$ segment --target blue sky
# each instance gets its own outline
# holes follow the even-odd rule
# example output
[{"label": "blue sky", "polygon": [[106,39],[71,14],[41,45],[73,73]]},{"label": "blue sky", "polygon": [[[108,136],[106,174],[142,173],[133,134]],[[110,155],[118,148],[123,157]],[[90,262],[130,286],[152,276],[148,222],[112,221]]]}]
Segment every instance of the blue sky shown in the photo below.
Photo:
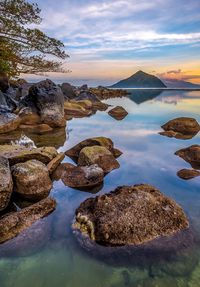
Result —
[{"label": "blue sky", "polygon": [[[42,10],[43,23],[39,27],[51,36],[58,38],[65,43],[66,50],[70,57],[65,65],[72,71],[69,75],[54,75],[54,77],[61,78],[65,78],[71,81],[80,82],[91,81],[105,84],[114,82],[119,79],[126,77],[140,69],[167,77],[172,76],[181,78],[195,82],[200,82],[200,0],[155,0],[151,1],[143,0],[118,0],[114,1],[80,0],[36,0]],[[166,73],[169,71],[176,71],[176,73]]]}]

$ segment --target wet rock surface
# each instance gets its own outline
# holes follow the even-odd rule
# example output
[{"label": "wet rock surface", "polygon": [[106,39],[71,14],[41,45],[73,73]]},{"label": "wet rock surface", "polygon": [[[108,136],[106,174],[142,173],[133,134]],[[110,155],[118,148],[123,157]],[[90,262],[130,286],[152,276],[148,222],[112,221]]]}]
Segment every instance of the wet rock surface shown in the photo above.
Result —
[{"label": "wet rock surface", "polygon": [[194,137],[200,130],[200,126],[196,120],[192,118],[182,117],[180,118],[178,118],[171,120],[162,126],[162,129],[165,131],[160,133],[162,135],[170,137],[174,137],[178,139],[190,139]]},{"label": "wet rock surface", "polygon": [[105,147],[113,154],[115,158],[119,157],[122,153],[121,151],[115,148],[114,149],[114,144],[112,140],[108,138],[104,137],[96,137],[94,138],[90,138],[82,141],[70,149],[65,152],[65,154],[76,162],[78,161],[78,159],[80,152],[84,147],[95,146],[100,146]]},{"label": "wet rock surface", "polygon": [[48,168],[44,164],[37,160],[31,160],[26,162],[17,164],[12,167],[12,173],[14,185],[14,191],[18,194],[23,198],[28,200],[35,201],[40,200],[48,196],[50,191],[52,187],[52,183],[49,174]]},{"label": "wet rock surface", "polygon": [[177,176],[185,180],[187,180],[200,176],[200,171],[199,171],[192,169],[183,169],[177,172]]},{"label": "wet rock surface", "polygon": [[173,200],[165,196],[158,190],[152,186],[143,184],[141,185],[119,187],[114,191],[108,194],[85,200],[76,211],[76,220],[74,226],[75,230],[78,229],[92,240],[102,245],[114,246],[129,245],[137,246],[149,242],[153,242],[156,238],[161,237],[170,236],[188,228],[189,224],[187,219],[181,207]]},{"label": "wet rock surface", "polygon": [[13,183],[11,174],[10,169],[9,162],[7,159],[0,156],[0,211],[4,210],[8,205],[11,197],[13,187]]},{"label": "wet rock surface", "polygon": [[42,218],[46,216],[53,211],[56,207],[56,203],[54,199],[50,198],[46,198],[32,205],[17,212],[14,212],[7,215],[1,218],[0,219],[0,243],[2,243],[8,240],[13,238],[19,234],[21,232],[32,225],[33,223]]},{"label": "wet rock surface", "polygon": [[105,173],[108,173],[115,169],[119,168],[121,166],[120,165],[113,155],[106,147],[100,146],[90,146],[82,149],[80,152],[78,160],[78,165],[81,166],[86,166],[94,164],[96,164],[103,169]]},{"label": "wet rock surface", "polygon": [[117,120],[123,120],[128,114],[128,113],[123,107],[119,106],[116,107],[112,109],[108,112],[109,115]]},{"label": "wet rock surface", "polygon": [[104,178],[104,172],[102,168],[95,164],[90,166],[75,166],[69,163],[62,163],[57,169],[53,175],[53,178],[60,179],[62,179],[63,183],[67,186],[74,188],[88,188],[93,187],[99,185],[103,182]]},{"label": "wet rock surface", "polygon": [[5,113],[0,112],[0,133],[7,133],[16,130],[19,126],[21,121],[19,117],[16,115],[8,112],[8,113],[3,112]]},{"label": "wet rock surface", "polygon": [[190,164],[194,169],[200,169],[200,145],[192,145],[192,146],[178,150],[175,154],[176,155],[180,157]]},{"label": "wet rock surface", "polygon": [[49,173],[50,174],[52,174],[58,166],[62,161],[64,159],[65,155],[64,153],[59,153],[53,160],[49,162],[47,166]]},{"label": "wet rock surface", "polygon": [[18,145],[0,145],[0,156],[2,156],[8,159],[10,164],[11,165],[12,165],[34,159],[38,160],[44,163],[44,164],[48,164],[53,158],[57,156],[57,152],[55,148],[51,147],[31,148],[26,148],[22,146]]}]

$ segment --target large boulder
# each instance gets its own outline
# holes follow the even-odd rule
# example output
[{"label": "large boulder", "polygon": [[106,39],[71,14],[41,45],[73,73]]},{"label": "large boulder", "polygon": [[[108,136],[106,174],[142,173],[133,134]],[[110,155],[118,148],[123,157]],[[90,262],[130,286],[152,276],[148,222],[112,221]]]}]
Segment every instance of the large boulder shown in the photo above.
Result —
[{"label": "large boulder", "polygon": [[15,192],[21,196],[22,198],[33,201],[40,200],[48,196],[50,191],[52,187],[52,183],[50,178],[49,175],[48,168],[41,162],[37,160],[31,160],[26,162],[17,164],[12,167],[12,173],[14,185],[14,192]]},{"label": "large boulder", "polygon": [[108,112],[109,115],[117,120],[121,120],[125,118],[128,114],[128,113],[123,107],[119,106],[116,107],[112,109]]},{"label": "large boulder", "polygon": [[73,227],[84,235],[90,238],[91,240],[103,245],[114,246],[130,245],[137,246],[155,240],[156,238],[170,236],[188,228],[189,224],[185,214],[181,207],[176,202],[162,194],[161,192],[152,186],[144,184],[139,185],[118,187],[115,191],[108,194],[98,196],[95,198],[89,198],[82,203],[76,211],[76,221]]},{"label": "large boulder", "polygon": [[96,145],[105,147],[113,154],[116,159],[118,157],[123,153],[117,149],[114,148],[114,144],[112,140],[108,138],[104,137],[94,137],[96,138],[91,138],[81,141],[81,142],[65,152],[65,154],[76,162],[78,161],[78,158],[81,150],[85,147],[93,146]]},{"label": "large boulder", "polygon": [[174,137],[178,139],[190,139],[194,137],[200,130],[200,126],[196,120],[192,118],[183,117],[179,117],[181,118],[178,118],[171,120],[162,126],[162,129],[165,131],[160,133],[162,135],[170,137]]},{"label": "large boulder", "polygon": [[100,146],[90,146],[82,149],[80,152],[78,160],[78,165],[81,166],[87,166],[91,165],[96,164],[103,169],[105,173],[108,173],[115,169],[119,168],[120,166],[118,162],[113,155],[106,147]]},{"label": "large boulder", "polygon": [[41,121],[51,126],[52,127],[62,127],[66,125],[66,122],[64,116],[64,96],[60,87],[56,85],[51,81],[49,80],[45,80],[31,86],[29,90],[29,94],[21,101],[21,106],[25,106],[33,108],[33,109],[36,108],[41,118]]},{"label": "large boulder", "polygon": [[61,89],[63,93],[66,100],[70,99],[74,99],[76,96],[75,89],[76,88],[72,86],[72,85],[68,83],[64,83],[61,85]]},{"label": "large boulder", "polygon": [[0,243],[2,243],[8,240],[13,238],[19,234],[21,232],[32,225],[33,223],[42,218],[46,216],[53,211],[56,207],[56,203],[54,199],[50,198],[46,198],[32,205],[17,212],[14,212],[7,215],[1,218],[0,219]]},{"label": "large boulder", "polygon": [[175,154],[183,159],[187,162],[191,164],[192,168],[196,169],[200,169],[200,145],[192,145],[192,146],[178,150]]},{"label": "large boulder", "polygon": [[104,172],[102,168],[95,164],[90,166],[75,166],[69,163],[64,163],[60,165],[59,165],[57,169],[55,171],[53,175],[53,178],[57,180],[62,178],[63,183],[67,186],[74,188],[88,188],[93,187],[99,185],[103,182],[104,176]]},{"label": "large boulder", "polygon": [[6,112],[0,112],[0,134],[5,133],[7,133],[16,130],[19,126],[21,121],[19,117],[19,116],[16,115],[12,113]]},{"label": "large boulder", "polygon": [[8,205],[10,200],[13,188],[13,183],[11,174],[10,169],[9,162],[6,158],[0,157],[0,211],[4,210]]},{"label": "large boulder", "polygon": [[0,156],[2,156],[8,159],[11,166],[18,163],[25,162],[29,160],[35,159],[40,161],[45,164],[48,164],[52,159],[56,157],[58,153],[54,147],[50,147],[32,148],[27,148],[23,146],[12,144],[14,145],[0,145]]}]

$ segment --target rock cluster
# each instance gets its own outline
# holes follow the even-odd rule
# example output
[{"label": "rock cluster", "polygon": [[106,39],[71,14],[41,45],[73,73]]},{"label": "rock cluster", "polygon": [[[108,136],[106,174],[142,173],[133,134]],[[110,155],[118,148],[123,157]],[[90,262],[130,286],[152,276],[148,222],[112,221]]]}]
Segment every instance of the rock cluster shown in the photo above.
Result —
[{"label": "rock cluster", "polygon": [[[58,154],[55,148],[51,147],[35,148],[30,146],[18,145],[12,144],[14,145],[0,145],[0,223],[0,243],[1,243],[12,238],[39,219],[47,215],[55,209],[55,199],[47,198],[52,187],[52,183],[50,175],[57,167],[64,157],[64,154]],[[13,200],[20,210],[15,209],[10,212],[8,207],[13,204]],[[26,200],[28,204],[28,206],[19,205],[17,201]]]},{"label": "rock cluster", "polygon": [[[48,79],[31,85],[22,79],[15,81],[10,81],[10,83],[6,77],[1,77],[0,96],[0,134],[8,133],[17,129],[28,131],[37,134],[49,133],[53,129],[59,127],[65,127],[67,120],[71,120],[73,118],[79,118],[91,116],[98,111],[106,111],[109,106],[101,101],[102,100],[111,97],[126,95],[126,92],[122,90],[112,90],[101,87],[94,89],[90,89],[85,85],[81,87],[75,87],[67,83],[63,83],[61,86],[57,85]],[[125,116],[125,111],[120,110],[115,118]]]}]

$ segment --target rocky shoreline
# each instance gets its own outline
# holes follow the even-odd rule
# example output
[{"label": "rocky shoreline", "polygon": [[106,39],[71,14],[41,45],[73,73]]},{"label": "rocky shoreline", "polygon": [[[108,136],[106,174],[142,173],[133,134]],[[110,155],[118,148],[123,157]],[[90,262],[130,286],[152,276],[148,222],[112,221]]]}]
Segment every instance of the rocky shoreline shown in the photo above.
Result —
[{"label": "rocky shoreline", "polygon": [[[87,138],[63,153],[58,153],[55,147],[50,146],[36,147],[29,138],[23,135],[18,142],[0,144],[0,243],[7,241],[22,233],[29,227],[55,210],[57,202],[49,196],[54,180],[61,180],[65,185],[79,190],[92,189],[99,191],[107,174],[120,167],[118,159],[123,153],[115,147],[111,139],[104,137]],[[94,243],[101,245],[100,249],[115,246],[124,246],[143,247],[150,244],[158,251],[167,243],[170,248],[170,238],[174,241],[174,236],[178,235],[176,247],[188,246],[192,236],[188,235],[188,242],[185,234],[190,234],[189,222],[181,207],[175,202],[164,195],[155,187],[145,184],[130,186],[123,186],[107,194],[87,199],[77,208],[74,222],[72,229],[86,248]],[[5,78],[0,80],[0,134],[7,136],[12,132],[19,131],[30,131],[39,137],[47,134],[47,144],[49,133],[56,133],[57,129],[62,129],[65,138],[65,129],[68,120],[90,116],[99,111],[106,111],[110,107],[101,100],[126,96],[126,91],[107,89],[102,87],[94,88],[89,88],[85,85],[81,87],[74,87],[67,83],[58,86],[48,79],[35,84],[30,84],[23,80],[9,83]],[[159,134],[185,140],[193,138],[200,131],[200,127],[197,121],[191,118],[176,118],[161,126],[164,131]],[[178,172],[178,176],[184,179],[190,179],[200,175],[200,149],[198,144],[187,148],[179,150],[175,154],[182,158],[191,165],[193,169],[184,169]],[[108,114],[116,120],[123,120],[129,113],[122,107],[118,106],[109,109]],[[63,162],[65,157],[72,159],[74,164]],[[158,238],[162,238],[163,245],[157,245]],[[25,206],[22,201],[26,201]]]}]

